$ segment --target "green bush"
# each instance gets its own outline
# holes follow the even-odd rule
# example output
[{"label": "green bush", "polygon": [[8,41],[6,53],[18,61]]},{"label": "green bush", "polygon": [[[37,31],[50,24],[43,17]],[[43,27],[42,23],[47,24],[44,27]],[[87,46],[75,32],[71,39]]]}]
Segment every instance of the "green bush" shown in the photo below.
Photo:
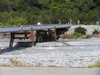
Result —
[{"label": "green bush", "polygon": [[85,39],[86,38],[91,38],[91,35],[86,35]]},{"label": "green bush", "polygon": [[65,39],[66,37],[64,33],[62,38]]},{"label": "green bush", "polygon": [[82,35],[79,33],[74,33],[65,37],[68,39],[76,39],[80,37]]},{"label": "green bush", "polygon": [[84,35],[79,38],[84,39],[87,37]]},{"label": "green bush", "polygon": [[80,37],[77,36],[73,36],[72,39],[76,39]]},{"label": "green bush", "polygon": [[74,33],[79,33],[83,35],[86,35],[86,31],[88,31],[83,27],[78,27],[74,29]]},{"label": "green bush", "polygon": [[70,39],[74,38],[70,35],[69,35],[65,38]]},{"label": "green bush", "polygon": [[99,34],[99,31],[95,29],[94,28],[93,34]]},{"label": "green bush", "polygon": [[[70,34],[66,36],[65,33],[62,38],[64,39],[66,38],[66,39],[89,38],[91,37],[91,35],[86,35],[86,31],[87,31],[85,28],[82,27],[77,27],[77,28],[75,28],[74,33]],[[85,35],[86,35],[86,36]]]},{"label": "green bush", "polygon": [[82,34],[80,33],[74,33],[74,35],[78,37],[82,36]]}]

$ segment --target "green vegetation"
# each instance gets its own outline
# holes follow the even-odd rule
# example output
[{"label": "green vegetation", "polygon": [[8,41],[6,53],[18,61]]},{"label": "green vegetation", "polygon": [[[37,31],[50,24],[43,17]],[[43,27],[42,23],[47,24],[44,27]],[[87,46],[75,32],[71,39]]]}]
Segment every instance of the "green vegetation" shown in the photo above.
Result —
[{"label": "green vegetation", "polygon": [[100,67],[100,61],[99,60],[97,61],[93,64],[88,66],[88,68],[99,67]]},{"label": "green vegetation", "polygon": [[39,62],[36,66],[37,67],[41,67],[43,65]]},{"label": "green vegetation", "polygon": [[76,29],[75,27],[74,33],[70,34],[64,33],[66,34],[63,34],[62,38],[65,39],[76,39],[81,38],[79,39],[83,38],[87,39],[93,37],[90,35],[86,35],[86,31],[87,31],[85,28],[81,27],[77,27]]},{"label": "green vegetation", "polygon": [[98,0],[0,0],[0,26],[18,25],[23,24],[21,25],[31,24],[35,24],[40,21],[41,23],[46,24],[50,24],[55,23],[55,24],[59,23],[59,18],[61,21],[61,23],[66,23],[70,21],[71,19],[74,24],[76,24],[79,19],[81,22],[82,23],[90,24],[91,23],[95,23],[96,21],[100,21],[100,12],[99,14],[100,10],[99,11],[100,7],[100,1]]},{"label": "green vegetation", "polygon": [[[74,33],[65,37],[68,39],[73,39],[82,38],[82,36],[86,35],[86,31],[88,31],[84,28],[82,27],[78,27],[74,29]],[[89,36],[85,36],[84,38],[89,38]]]},{"label": "green vegetation", "polygon": [[12,67],[9,65],[1,65],[0,63],[0,67]]},{"label": "green vegetation", "polygon": [[65,37],[68,39],[76,39],[80,37],[81,36],[83,35],[80,33],[74,33]]},{"label": "green vegetation", "polygon": [[25,65],[27,64],[20,62],[22,61],[18,61],[10,59],[11,65],[9,66],[14,67],[32,67],[32,65]]},{"label": "green vegetation", "polygon": [[78,37],[81,37],[82,35],[83,34],[76,32],[78,33],[74,32],[74,35]]},{"label": "green vegetation", "polygon": [[93,34],[99,34],[99,31],[95,29],[94,28]]},{"label": "green vegetation", "polygon": [[91,38],[91,35],[86,35],[86,38]]},{"label": "green vegetation", "polygon": [[22,61],[18,61],[10,59],[11,64],[7,65],[3,64],[0,64],[0,67],[32,67],[32,65],[25,65],[27,64],[20,62]]},{"label": "green vegetation", "polygon": [[[86,31],[88,31],[83,27],[78,27],[74,29],[74,33],[79,33],[83,35],[86,35]],[[81,36],[81,35],[80,34],[80,36]]]}]

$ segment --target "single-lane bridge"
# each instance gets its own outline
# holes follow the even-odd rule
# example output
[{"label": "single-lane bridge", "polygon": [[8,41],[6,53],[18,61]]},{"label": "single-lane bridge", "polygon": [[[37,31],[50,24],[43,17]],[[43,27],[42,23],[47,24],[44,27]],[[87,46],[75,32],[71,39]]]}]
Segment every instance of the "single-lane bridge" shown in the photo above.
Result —
[{"label": "single-lane bridge", "polygon": [[[36,37],[36,41],[42,41],[40,40],[44,41],[55,40],[56,41],[59,37],[59,36],[65,32],[66,31],[67,31],[70,26],[71,25],[63,24],[49,24],[45,25],[22,25],[10,26],[0,27],[0,33],[10,33],[10,42],[9,47],[13,47],[14,38],[15,39],[30,39],[32,42],[34,46],[34,40],[33,42],[34,39],[34,35]],[[19,35],[23,35],[24,36],[19,36]],[[35,30],[35,35],[34,33]]]}]

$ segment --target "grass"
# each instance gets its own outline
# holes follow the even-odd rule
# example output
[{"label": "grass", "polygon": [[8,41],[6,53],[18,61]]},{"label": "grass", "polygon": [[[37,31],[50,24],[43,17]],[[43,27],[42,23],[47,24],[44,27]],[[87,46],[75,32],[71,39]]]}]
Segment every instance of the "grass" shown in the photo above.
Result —
[{"label": "grass", "polygon": [[53,66],[47,66],[50,67],[57,67],[59,66],[55,66],[51,65]]},{"label": "grass", "polygon": [[22,61],[18,61],[10,59],[11,65],[11,66],[16,67],[32,67],[32,65],[25,65],[27,64],[20,62]]},{"label": "grass", "polygon": [[9,65],[0,65],[0,67],[12,67]]},{"label": "grass", "polygon": [[35,67],[41,67],[42,65],[43,64],[39,62]]},{"label": "grass", "polygon": [[99,60],[97,61],[93,64],[88,66],[88,68],[100,67],[100,61]]},{"label": "grass", "polygon": [[93,37],[90,35],[84,35],[79,38],[83,39],[87,39]]},{"label": "grass", "polygon": [[[22,61],[18,61],[10,59],[11,65],[3,65],[5,64],[0,65],[0,67],[32,67],[32,65],[25,65],[27,64],[20,62]],[[99,60],[97,61],[93,64],[92,64],[87,67],[77,67],[80,68],[90,68],[99,67],[100,69],[100,61]],[[41,67],[43,65],[39,62],[35,67]],[[56,66],[47,66],[50,67],[58,67]],[[71,68],[73,68],[72,66]]]},{"label": "grass", "polygon": [[10,59],[11,65],[3,65],[5,64],[0,65],[0,67],[32,67],[32,65],[25,65],[27,64],[20,62],[22,61],[18,61]]}]

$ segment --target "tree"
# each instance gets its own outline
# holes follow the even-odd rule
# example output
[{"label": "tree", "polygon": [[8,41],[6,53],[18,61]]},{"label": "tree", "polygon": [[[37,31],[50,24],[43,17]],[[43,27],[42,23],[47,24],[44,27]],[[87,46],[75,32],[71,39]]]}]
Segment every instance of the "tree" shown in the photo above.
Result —
[{"label": "tree", "polygon": [[[25,24],[35,24],[39,21],[42,21],[40,22],[44,24],[51,23],[59,23],[59,21],[57,20],[61,19],[61,23],[66,23],[70,21],[71,20],[73,20],[74,23],[77,23],[77,20],[79,20],[83,23],[84,22],[89,22],[94,21],[92,22],[100,21],[100,1],[98,0],[0,0],[0,22],[5,23],[9,23],[13,20],[16,20],[17,16],[19,19],[22,18],[26,21],[28,22]],[[12,22],[11,24],[13,24]],[[17,24],[16,22],[15,24]]]}]

